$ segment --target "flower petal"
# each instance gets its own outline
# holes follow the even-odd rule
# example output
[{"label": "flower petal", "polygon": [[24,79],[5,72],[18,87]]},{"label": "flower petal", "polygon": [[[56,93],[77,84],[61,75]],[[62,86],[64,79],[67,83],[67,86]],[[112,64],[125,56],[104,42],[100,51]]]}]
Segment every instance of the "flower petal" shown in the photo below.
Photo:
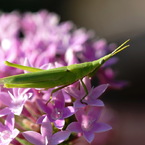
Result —
[{"label": "flower petal", "polygon": [[18,129],[14,129],[12,133],[13,138],[14,138],[18,135],[20,131]]},{"label": "flower petal", "polygon": [[52,141],[51,139],[52,144],[56,144],[56,145],[61,143],[65,140],[70,136],[70,132],[68,131],[60,131],[56,133],[52,136]]},{"label": "flower petal", "polygon": [[23,132],[22,135],[31,143],[35,145],[44,145],[44,139],[41,134],[38,133],[33,131],[25,131],[27,132]]},{"label": "flower petal", "polygon": [[99,100],[101,99],[95,99],[97,100],[92,99],[91,101],[91,99],[87,101],[84,100],[84,102],[88,103],[88,105],[95,106],[102,106],[103,108],[104,104],[103,101]]},{"label": "flower petal", "polygon": [[8,107],[4,107],[6,108],[0,110],[0,117],[7,115],[11,113],[12,113],[10,109]]},{"label": "flower petal", "polygon": [[42,122],[44,119],[46,115],[41,115],[43,116],[39,117],[36,123],[38,124],[42,124]]},{"label": "flower petal", "polygon": [[47,136],[48,140],[51,138],[52,134],[52,127],[50,122],[48,118],[47,119],[47,115],[43,120],[42,122],[41,129],[41,133],[43,137]]},{"label": "flower petal", "polygon": [[40,109],[42,109],[42,111],[48,114],[51,114],[51,109],[47,106],[49,105],[50,106],[52,104],[48,104],[46,107],[46,103],[45,105],[39,98],[37,101],[38,106],[39,104]]},{"label": "flower petal", "polygon": [[61,129],[64,127],[65,121],[66,120],[57,120],[53,122],[55,123],[54,124],[56,128]]},{"label": "flower petal", "polygon": [[0,92],[0,101],[4,104],[8,106],[9,106],[11,102],[11,98],[8,93],[4,92]]},{"label": "flower petal", "polygon": [[88,142],[91,143],[93,140],[95,136],[95,134],[91,131],[87,132],[83,132],[83,135]]},{"label": "flower petal", "polygon": [[94,89],[92,94],[91,97],[92,98],[96,98],[96,99],[103,94],[109,85],[110,84],[103,84],[101,85],[100,85]]},{"label": "flower petal", "polygon": [[70,106],[69,106],[63,109],[63,117],[61,118],[67,118],[71,116],[75,113],[75,111],[74,107]]},{"label": "flower petal", "polygon": [[74,104],[74,108],[78,109],[79,108],[85,107],[87,105],[82,103],[81,103],[80,99],[79,99],[75,101]]},{"label": "flower petal", "polygon": [[5,121],[5,125],[9,127],[8,128],[12,131],[14,128],[14,114],[12,113],[8,115]]},{"label": "flower petal", "polygon": [[77,99],[80,99],[81,98],[80,94],[81,96],[80,92],[81,91],[74,87],[66,87],[65,89],[66,93],[67,93],[71,96]]},{"label": "flower petal", "polygon": [[56,108],[62,109],[62,107],[63,109],[65,105],[64,98],[62,91],[59,91],[55,97],[53,97],[55,101],[55,104]]},{"label": "flower petal", "polygon": [[67,128],[68,131],[69,129],[69,131],[78,133],[82,132],[82,129],[80,123],[76,122],[73,122],[69,124]]},{"label": "flower petal", "polygon": [[112,129],[113,128],[109,125],[105,123],[96,123],[93,128],[94,132],[97,133],[104,132]]}]

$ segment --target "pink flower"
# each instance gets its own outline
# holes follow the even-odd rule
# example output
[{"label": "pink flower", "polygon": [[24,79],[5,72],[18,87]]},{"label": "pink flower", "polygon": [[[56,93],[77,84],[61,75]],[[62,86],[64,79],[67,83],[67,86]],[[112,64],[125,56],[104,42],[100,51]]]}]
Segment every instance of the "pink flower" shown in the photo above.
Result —
[{"label": "pink flower", "polygon": [[104,106],[104,103],[99,99],[98,98],[104,93],[108,86],[108,84],[104,84],[100,85],[99,86],[95,88],[91,88],[91,83],[89,78],[87,77],[86,76],[83,80],[86,86],[88,91],[88,95],[84,98],[82,97],[84,97],[86,93],[83,86],[82,85],[81,83],[80,88],[81,89],[79,89],[75,87],[68,87],[65,89],[68,94],[77,99],[76,100],[74,103],[74,107],[76,108],[80,108],[86,106],[87,103],[87,105],[96,106]]},{"label": "pink flower", "polygon": [[18,129],[14,129],[14,116],[12,113],[8,115],[5,121],[5,122],[4,126],[0,121],[0,144],[3,145],[9,145],[10,143],[19,133]]},{"label": "pink flower", "polygon": [[32,94],[31,93],[27,93],[27,91],[30,89],[14,88],[13,91],[13,95],[12,93],[8,91],[8,93],[4,92],[0,92],[0,100],[3,104],[7,106],[7,107],[4,108],[0,110],[0,117],[12,113],[16,115],[20,115],[22,111],[24,105],[26,101],[30,98]]},{"label": "pink flower", "polygon": [[53,132],[52,128],[51,123],[47,117],[46,116],[43,120],[42,124],[41,125],[41,134],[37,132],[33,131],[27,131],[22,133],[25,138],[31,143],[35,145],[56,145],[61,143],[66,139],[69,137],[70,133],[69,131],[60,131],[54,134],[52,134]]},{"label": "pink flower", "polygon": [[102,109],[102,107],[91,106],[87,106],[84,108],[80,108],[75,114],[77,121],[78,122],[73,122],[68,125],[67,130],[71,131],[72,132],[81,133],[88,142],[91,143],[93,140],[95,136],[95,133],[98,133],[107,131],[113,128],[107,124],[98,122],[98,120],[100,116]]},{"label": "pink flower", "polygon": [[[41,109],[45,112],[50,121],[54,123],[54,124],[57,128],[62,129],[65,123],[65,120],[64,119],[69,117],[73,115],[74,113],[74,108],[71,106],[69,106],[65,107],[64,97],[62,93],[62,91],[59,91],[55,97],[53,97],[53,103],[51,102],[47,104],[49,105],[47,105],[40,100],[38,100],[38,104]],[[43,119],[45,116],[45,115],[41,117],[40,117],[38,121],[40,124],[42,119],[43,121]]]}]

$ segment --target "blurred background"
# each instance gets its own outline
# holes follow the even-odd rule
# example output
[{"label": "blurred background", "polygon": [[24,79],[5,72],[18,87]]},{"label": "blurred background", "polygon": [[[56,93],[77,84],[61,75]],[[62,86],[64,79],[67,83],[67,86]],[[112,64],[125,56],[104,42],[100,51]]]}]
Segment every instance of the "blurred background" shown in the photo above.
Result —
[{"label": "blurred background", "polygon": [[145,68],[144,67],[145,57],[145,1],[141,0],[107,0],[90,0],[92,1],[84,0],[58,0],[10,0],[0,0],[0,10],[4,12],[10,12],[16,10],[23,12],[29,11],[34,12],[43,9],[47,9],[48,11],[55,12],[59,15],[62,21],[71,20],[78,28],[83,27],[89,30],[94,30],[96,34],[96,37],[105,38],[109,42],[114,42],[120,44],[129,38],[131,39],[129,48],[119,54],[118,53],[119,62],[113,66],[118,72],[117,79],[126,80],[129,82],[129,86],[122,90],[112,91],[105,94],[102,98],[118,115],[119,120],[118,123],[119,128],[117,130],[117,134],[114,139],[114,142],[109,144],[116,145],[145,145],[145,89]]}]

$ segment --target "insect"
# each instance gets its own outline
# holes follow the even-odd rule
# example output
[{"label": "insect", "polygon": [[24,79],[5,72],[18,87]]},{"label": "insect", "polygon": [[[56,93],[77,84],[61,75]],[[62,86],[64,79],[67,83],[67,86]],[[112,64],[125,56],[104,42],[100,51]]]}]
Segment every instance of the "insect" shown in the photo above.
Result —
[{"label": "insect", "polygon": [[72,65],[55,68],[47,70],[43,70],[38,68],[30,67],[12,63],[5,61],[5,65],[24,70],[31,72],[29,73],[16,75],[5,77],[0,79],[0,84],[7,88],[47,88],[47,89],[56,87],[58,87],[54,89],[51,94],[79,80],[80,80],[86,92],[86,96],[88,92],[86,87],[82,80],[85,76],[89,76],[89,77],[93,76],[102,65],[109,59],[116,54],[129,46],[130,45],[124,45],[130,40],[127,40],[117,48],[111,53],[97,60],[90,62],[86,62],[78,64],[74,64]]}]

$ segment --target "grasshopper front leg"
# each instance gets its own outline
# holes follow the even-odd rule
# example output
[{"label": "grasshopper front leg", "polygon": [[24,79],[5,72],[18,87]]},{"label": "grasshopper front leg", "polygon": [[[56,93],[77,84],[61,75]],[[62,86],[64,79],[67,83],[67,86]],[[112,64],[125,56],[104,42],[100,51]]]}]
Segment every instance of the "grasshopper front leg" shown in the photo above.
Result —
[{"label": "grasshopper front leg", "polygon": [[[80,102],[83,104],[87,104],[86,105],[88,104],[85,102],[83,102],[83,101],[88,94],[88,90],[85,84],[81,78],[80,81],[84,89],[86,94],[82,97],[84,98],[81,98]],[[68,86],[69,85],[64,85],[62,86],[52,90],[51,93],[50,98],[46,103],[46,105],[50,102],[54,93]]]},{"label": "grasshopper front leg", "polygon": [[46,102],[46,105],[51,101],[53,93],[54,93],[66,87],[67,86],[69,85],[64,85],[62,86],[52,90],[50,95],[50,99]]}]

